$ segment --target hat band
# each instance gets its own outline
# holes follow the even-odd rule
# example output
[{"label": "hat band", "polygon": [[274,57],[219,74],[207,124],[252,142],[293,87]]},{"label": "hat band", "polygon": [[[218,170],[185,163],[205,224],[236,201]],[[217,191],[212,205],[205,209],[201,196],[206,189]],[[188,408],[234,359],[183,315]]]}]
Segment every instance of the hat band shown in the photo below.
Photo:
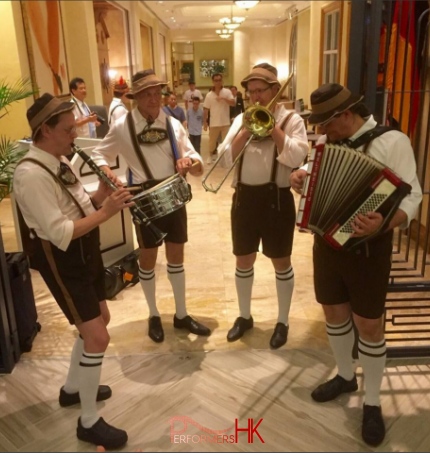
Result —
[{"label": "hat band", "polygon": [[326,101],[312,105],[312,110],[313,114],[323,114],[332,111],[345,102],[351,97],[351,93],[348,89],[344,89],[334,96]]},{"label": "hat band", "polygon": [[160,85],[167,85],[167,83],[160,80],[155,74],[153,75],[149,75],[138,80],[132,83],[132,90],[135,94],[136,93],[150,87]]},{"label": "hat band", "polygon": [[[62,101],[56,98],[53,98],[52,100],[48,102],[46,106],[37,114],[35,116],[29,123],[32,130],[34,130],[44,122],[51,114],[55,112],[55,110],[65,101]],[[73,105],[71,105],[71,110],[73,107]]]}]

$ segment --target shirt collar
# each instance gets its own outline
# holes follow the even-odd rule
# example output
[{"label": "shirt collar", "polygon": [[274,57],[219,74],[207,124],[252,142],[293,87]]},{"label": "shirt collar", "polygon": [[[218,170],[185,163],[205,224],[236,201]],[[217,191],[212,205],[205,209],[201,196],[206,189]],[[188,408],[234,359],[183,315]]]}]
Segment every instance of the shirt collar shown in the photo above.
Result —
[{"label": "shirt collar", "polygon": [[366,132],[376,127],[377,123],[374,119],[373,115],[370,115],[363,125],[361,127],[355,134],[348,138],[352,141],[356,140],[359,137]]},{"label": "shirt collar", "polygon": [[[44,164],[56,173],[60,166],[60,161],[56,157],[49,153],[39,148],[32,143],[30,146],[29,151],[24,158],[32,158]],[[62,156],[61,161],[67,163],[67,159]]]},{"label": "shirt collar", "polygon": [[[132,115],[135,125],[136,131],[140,131],[147,126],[147,122],[146,120],[141,114],[138,109],[139,108],[136,108],[132,110]],[[164,109],[160,108],[159,114],[152,124],[151,127],[156,127],[164,129],[166,128],[166,113],[162,110]]]}]

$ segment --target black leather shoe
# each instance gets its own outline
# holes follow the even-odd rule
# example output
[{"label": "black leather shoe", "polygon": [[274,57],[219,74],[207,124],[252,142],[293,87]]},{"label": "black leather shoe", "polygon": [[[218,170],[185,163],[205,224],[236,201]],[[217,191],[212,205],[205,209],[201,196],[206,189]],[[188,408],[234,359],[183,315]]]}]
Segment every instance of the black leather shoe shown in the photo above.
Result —
[{"label": "black leather shoe", "polygon": [[282,323],[277,323],[275,327],[274,332],[270,340],[270,348],[275,349],[279,348],[285,344],[286,344],[288,335],[289,327]]},{"label": "black leather shoe", "polygon": [[196,335],[204,336],[208,336],[211,334],[211,330],[207,327],[195,320],[189,315],[182,319],[177,318],[174,314],[174,327],[181,329],[186,329],[190,332]]},{"label": "black leather shoe", "polygon": [[149,318],[148,323],[148,334],[151,339],[156,343],[160,343],[164,341],[164,333],[161,321],[161,318],[158,316],[153,316]]},{"label": "black leather shoe", "polygon": [[311,397],[318,402],[325,402],[330,401],[335,399],[339,396],[344,393],[348,393],[356,391],[358,388],[357,380],[355,374],[352,380],[348,381],[337,374],[335,377],[325,383],[320,385],[311,393]]},{"label": "black leather shoe", "polygon": [[119,448],[126,444],[128,437],[126,431],[114,427],[105,422],[101,416],[98,421],[90,428],[84,428],[81,423],[81,418],[78,419],[77,434],[78,439],[94,444],[98,446],[101,445],[107,450]]},{"label": "black leather shoe", "polygon": [[[61,407],[66,407],[81,403],[80,402],[80,397],[79,392],[71,393],[67,393],[64,391],[64,387],[60,388],[59,403]],[[112,391],[110,387],[106,385],[99,385],[97,394],[96,401],[102,401],[106,400],[112,396]]]},{"label": "black leather shoe", "polygon": [[245,332],[245,331],[250,329],[253,328],[253,320],[252,316],[248,319],[246,319],[242,317],[238,317],[235,321],[233,326],[229,331],[227,335],[227,341],[232,342],[237,340],[241,338]]},{"label": "black leather shoe", "polygon": [[364,404],[363,407],[362,437],[367,444],[373,446],[377,446],[381,444],[385,437],[385,425],[382,416],[381,406],[372,406]]}]

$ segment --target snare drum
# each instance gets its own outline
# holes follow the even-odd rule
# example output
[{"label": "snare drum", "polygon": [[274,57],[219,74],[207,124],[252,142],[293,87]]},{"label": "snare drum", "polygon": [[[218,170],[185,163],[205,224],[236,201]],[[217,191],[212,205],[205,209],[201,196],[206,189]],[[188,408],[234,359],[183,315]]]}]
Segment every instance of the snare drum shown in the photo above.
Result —
[{"label": "snare drum", "polygon": [[177,173],[153,187],[140,193],[132,198],[131,201],[135,202],[136,206],[145,213],[150,220],[156,219],[162,217],[179,209],[192,199],[190,188],[187,182],[181,175]]}]

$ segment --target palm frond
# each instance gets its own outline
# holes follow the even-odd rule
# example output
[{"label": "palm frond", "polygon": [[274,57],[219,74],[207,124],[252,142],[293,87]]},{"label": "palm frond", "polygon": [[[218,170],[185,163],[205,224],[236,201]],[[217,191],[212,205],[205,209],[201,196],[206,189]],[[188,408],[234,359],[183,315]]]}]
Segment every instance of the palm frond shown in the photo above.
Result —
[{"label": "palm frond", "polygon": [[30,78],[23,78],[14,83],[9,83],[4,79],[0,80],[0,112],[8,106],[13,103],[24,99],[29,96],[35,93]]},{"label": "palm frond", "polygon": [[26,154],[27,150],[18,151],[18,147],[16,143],[3,136],[0,136],[0,203],[4,197],[8,195],[12,190],[13,175],[16,165],[22,157]]}]

